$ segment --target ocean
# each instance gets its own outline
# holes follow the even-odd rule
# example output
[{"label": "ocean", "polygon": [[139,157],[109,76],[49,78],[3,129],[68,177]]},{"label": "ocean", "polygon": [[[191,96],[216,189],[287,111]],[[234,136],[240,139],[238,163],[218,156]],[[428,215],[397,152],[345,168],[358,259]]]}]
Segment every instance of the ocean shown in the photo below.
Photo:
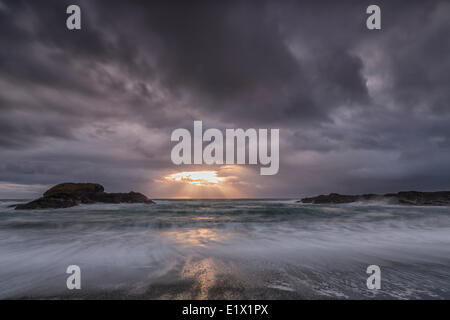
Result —
[{"label": "ocean", "polygon": [[[298,203],[294,200],[156,200],[156,205],[134,204],[95,204],[55,210],[17,211],[6,207],[18,201],[0,200],[0,299],[450,299],[450,207],[420,207],[389,205],[381,203],[361,203],[342,205],[309,205]],[[81,271],[81,290],[69,290],[65,283],[70,275],[65,272],[69,265],[78,265]],[[366,268],[370,265],[378,265],[381,271],[381,289],[368,289]]]}]

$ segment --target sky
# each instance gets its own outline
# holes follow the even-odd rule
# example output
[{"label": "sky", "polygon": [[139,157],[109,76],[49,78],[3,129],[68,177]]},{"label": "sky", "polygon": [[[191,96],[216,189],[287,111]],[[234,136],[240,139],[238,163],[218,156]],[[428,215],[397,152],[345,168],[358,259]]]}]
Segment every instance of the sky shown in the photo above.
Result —
[{"label": "sky", "polygon": [[[413,190],[429,191],[450,189],[450,1],[444,1],[144,1],[63,1],[0,0],[0,198],[30,198],[38,196],[50,186],[63,182],[96,182],[105,186],[106,191],[117,192],[139,191],[151,198],[230,197],[272,197],[293,198],[333,192],[346,193],[379,193]],[[204,128],[280,128],[280,170],[275,176],[260,176],[259,166],[175,165],[170,160],[172,131],[177,128],[193,129],[193,120],[202,120]],[[81,7],[81,30],[75,31],[66,29],[66,7],[75,3]],[[381,30],[368,30],[366,9],[372,3],[381,7]],[[175,179],[174,173],[210,171],[211,183],[199,183],[189,174],[183,179]]]}]

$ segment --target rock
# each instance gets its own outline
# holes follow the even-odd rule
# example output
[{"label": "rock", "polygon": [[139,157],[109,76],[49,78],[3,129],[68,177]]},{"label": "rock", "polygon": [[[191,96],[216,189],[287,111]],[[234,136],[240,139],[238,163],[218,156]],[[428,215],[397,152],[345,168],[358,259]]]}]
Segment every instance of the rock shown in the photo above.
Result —
[{"label": "rock", "polygon": [[72,195],[77,194],[86,194],[93,193],[104,192],[104,188],[101,184],[87,183],[63,183],[55,186],[51,188],[44,193],[44,197],[48,197],[57,195],[62,194],[68,194]]},{"label": "rock", "polygon": [[409,191],[405,192],[391,193],[382,195],[374,194],[352,195],[342,195],[335,193],[331,193],[328,195],[320,195],[315,197],[305,198],[302,199],[298,202],[316,204],[336,204],[349,203],[363,201],[386,201],[392,204],[421,205],[419,206],[446,206],[450,205],[450,191],[428,192]]},{"label": "rock", "polygon": [[25,204],[21,204],[15,205],[15,210],[23,210],[44,209],[48,209],[67,208],[72,207],[78,205],[76,201],[68,199],[48,198],[43,197]]},{"label": "rock", "polygon": [[104,192],[104,187],[99,184],[89,183],[62,183],[51,188],[44,193],[43,197],[25,204],[20,204],[11,206],[18,210],[45,209],[67,208],[75,206],[79,204],[108,203],[143,203],[150,204],[154,202],[141,193],[134,192],[124,193],[108,193]]},{"label": "rock", "polygon": [[95,202],[112,203],[153,203],[153,201],[149,200],[146,196],[140,193],[135,192],[123,193],[106,193],[102,193],[96,194],[94,198],[93,198]]}]

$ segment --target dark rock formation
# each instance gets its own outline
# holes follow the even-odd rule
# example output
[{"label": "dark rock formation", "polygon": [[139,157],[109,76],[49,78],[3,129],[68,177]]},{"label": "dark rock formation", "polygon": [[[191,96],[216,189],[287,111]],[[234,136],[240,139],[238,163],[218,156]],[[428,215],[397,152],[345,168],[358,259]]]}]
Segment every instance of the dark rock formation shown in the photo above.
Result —
[{"label": "dark rock formation", "polygon": [[63,183],[55,186],[46,191],[43,196],[45,197],[58,196],[64,194],[77,195],[88,194],[99,193],[104,192],[104,188],[101,184],[87,183]]},{"label": "dark rock formation", "polygon": [[79,204],[108,203],[145,203],[149,204],[154,202],[141,193],[134,192],[124,193],[108,193],[104,192],[104,187],[98,184],[88,183],[63,183],[53,187],[44,193],[43,197],[25,204],[14,205],[16,210],[41,209],[47,209],[66,208],[75,206]]},{"label": "dark rock formation", "polygon": [[400,192],[381,195],[375,194],[351,195],[341,195],[336,193],[332,193],[328,195],[320,195],[315,197],[305,198],[298,202],[317,204],[337,204],[367,201],[385,201],[391,204],[396,204],[428,206],[446,206],[450,205],[450,191],[428,192],[406,191],[408,192]]}]

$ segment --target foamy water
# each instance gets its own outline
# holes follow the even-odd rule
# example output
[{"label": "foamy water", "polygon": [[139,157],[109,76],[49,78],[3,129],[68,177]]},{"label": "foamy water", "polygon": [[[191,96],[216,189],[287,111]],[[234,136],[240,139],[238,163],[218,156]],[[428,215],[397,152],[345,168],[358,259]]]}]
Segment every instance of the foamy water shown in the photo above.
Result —
[{"label": "foamy water", "polygon": [[[450,207],[412,207],[375,204],[331,205],[304,205],[291,200],[195,200],[189,201],[161,200],[155,205],[128,204],[114,205],[87,205],[67,209],[32,211],[16,211],[6,207],[11,201],[0,202],[0,298],[88,298],[211,299],[246,298],[279,299],[342,298],[365,299],[379,298],[398,299],[450,299]],[[66,267],[74,264],[80,266],[82,274],[82,290],[70,291],[66,288]],[[373,264],[380,265],[382,272],[382,289],[374,291],[366,288],[366,267]]]}]

